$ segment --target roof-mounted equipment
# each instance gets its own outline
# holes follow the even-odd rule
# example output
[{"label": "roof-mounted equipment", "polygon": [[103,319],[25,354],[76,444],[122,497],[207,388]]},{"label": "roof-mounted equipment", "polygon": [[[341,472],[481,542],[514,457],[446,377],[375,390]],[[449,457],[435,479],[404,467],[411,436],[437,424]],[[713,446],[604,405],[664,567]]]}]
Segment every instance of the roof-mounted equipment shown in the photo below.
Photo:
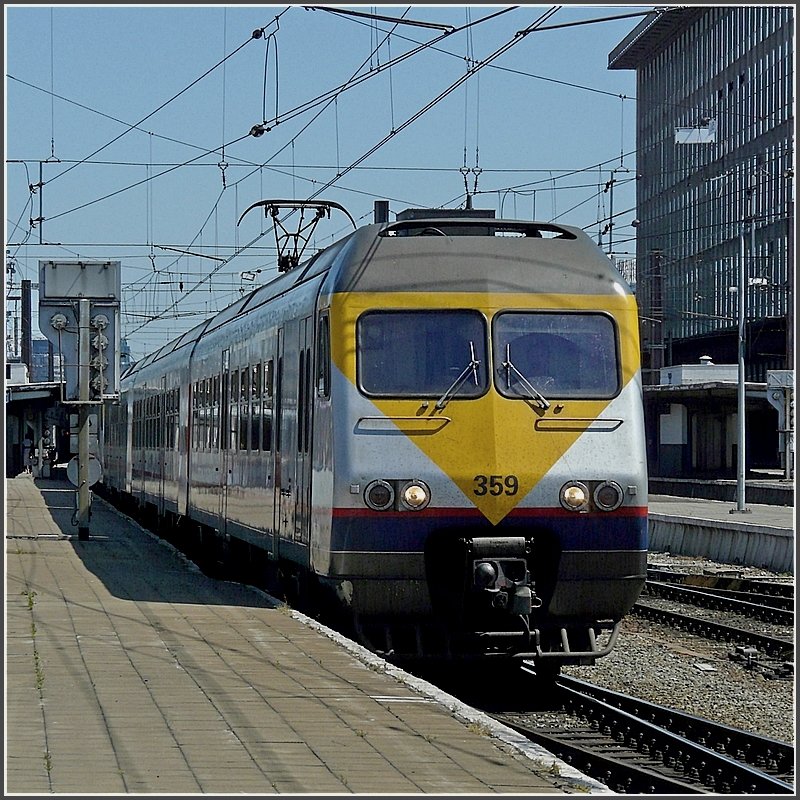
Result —
[{"label": "roof-mounted equipment", "polygon": [[[278,253],[278,272],[286,272],[297,266],[320,219],[330,216],[331,209],[342,211],[350,220],[355,230],[357,225],[347,210],[337,203],[330,201],[261,200],[253,204],[244,211],[237,222],[237,227],[246,214],[254,208],[264,207],[265,217],[272,217],[274,231]],[[299,219],[295,230],[289,232],[279,217],[284,209],[291,212],[299,211]],[[315,213],[312,218],[306,219],[306,213],[309,209]]]},{"label": "roof-mounted equipment", "polygon": [[557,224],[529,221],[471,218],[425,218],[400,220],[386,225],[377,233],[380,237],[439,235],[485,235],[492,236],[503,235],[541,238],[576,239],[575,234]]}]

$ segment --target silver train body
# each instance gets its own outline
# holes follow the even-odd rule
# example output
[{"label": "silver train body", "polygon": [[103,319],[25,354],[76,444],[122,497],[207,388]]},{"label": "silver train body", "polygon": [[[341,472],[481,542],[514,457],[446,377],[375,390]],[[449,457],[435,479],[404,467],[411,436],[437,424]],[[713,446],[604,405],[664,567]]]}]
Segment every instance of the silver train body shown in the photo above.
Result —
[{"label": "silver train body", "polygon": [[347,616],[363,643],[380,653],[414,657],[529,659],[556,671],[562,663],[588,664],[612,650],[621,621],[645,585],[647,547],[647,482],[636,304],[629,288],[597,246],[578,228],[515,220],[431,219],[367,225],[258,289],[131,367],[122,377],[120,403],[106,407],[102,427],[104,488],[229,558],[262,564],[300,597],[311,591]]}]

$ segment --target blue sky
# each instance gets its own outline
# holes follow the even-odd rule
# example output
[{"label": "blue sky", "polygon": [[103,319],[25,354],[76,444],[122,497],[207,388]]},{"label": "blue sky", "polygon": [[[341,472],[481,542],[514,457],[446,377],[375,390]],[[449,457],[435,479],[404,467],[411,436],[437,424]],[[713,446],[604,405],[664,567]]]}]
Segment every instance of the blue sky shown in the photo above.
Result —
[{"label": "blue sky", "polygon": [[[613,243],[603,234],[602,245],[622,258],[632,257],[635,196],[635,72],[607,70],[609,52],[643,19],[632,15],[654,7],[623,5],[328,6],[357,16],[301,6],[130,6],[6,5],[6,287],[13,262],[13,281],[38,280],[38,260],[108,259],[122,261],[122,331],[138,359],[276,274],[276,248],[271,223],[256,209],[236,225],[243,211],[260,199],[323,199],[342,204],[359,225],[372,221],[375,200],[389,200],[390,216],[408,207],[464,208],[466,190],[474,194],[473,205],[509,218],[554,220],[584,228],[597,241],[612,209],[616,216]],[[353,230],[347,216],[335,210],[316,227],[306,255]],[[603,190],[614,169],[614,194]],[[259,123],[268,128],[260,137],[249,133]],[[542,29],[519,35],[539,20]]]}]

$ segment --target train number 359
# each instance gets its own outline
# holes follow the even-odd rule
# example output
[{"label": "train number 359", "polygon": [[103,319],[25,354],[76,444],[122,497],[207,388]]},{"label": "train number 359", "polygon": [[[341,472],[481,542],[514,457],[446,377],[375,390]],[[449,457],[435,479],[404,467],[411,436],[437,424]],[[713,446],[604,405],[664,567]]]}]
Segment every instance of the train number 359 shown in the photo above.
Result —
[{"label": "train number 359", "polygon": [[492,475],[488,476],[484,475],[476,475],[474,478],[474,484],[473,493],[477,496],[482,496],[488,495],[498,496],[504,494],[511,496],[517,494],[519,487],[519,482],[517,476],[513,475]]}]

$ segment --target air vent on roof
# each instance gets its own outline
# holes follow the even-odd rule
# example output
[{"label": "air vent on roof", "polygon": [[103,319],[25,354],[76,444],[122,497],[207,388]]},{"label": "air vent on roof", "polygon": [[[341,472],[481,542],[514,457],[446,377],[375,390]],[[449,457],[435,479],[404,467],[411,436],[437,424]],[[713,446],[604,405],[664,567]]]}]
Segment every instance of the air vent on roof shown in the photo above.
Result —
[{"label": "air vent on roof", "polygon": [[[399,222],[431,220],[454,220],[447,227],[445,235],[452,236],[474,235],[481,236],[491,235],[490,229],[485,227],[472,224],[462,227],[456,226],[455,221],[460,220],[467,220],[494,219],[495,213],[493,209],[440,209],[410,208],[398,213],[395,219]],[[433,226],[429,229],[423,227],[415,226],[397,230],[397,235],[437,235],[442,226]]]},{"label": "air vent on roof", "polygon": [[556,224],[531,221],[501,220],[463,217],[459,218],[424,218],[400,220],[386,225],[377,234],[382,237],[427,236],[464,236],[525,237],[575,240],[576,234]]}]

